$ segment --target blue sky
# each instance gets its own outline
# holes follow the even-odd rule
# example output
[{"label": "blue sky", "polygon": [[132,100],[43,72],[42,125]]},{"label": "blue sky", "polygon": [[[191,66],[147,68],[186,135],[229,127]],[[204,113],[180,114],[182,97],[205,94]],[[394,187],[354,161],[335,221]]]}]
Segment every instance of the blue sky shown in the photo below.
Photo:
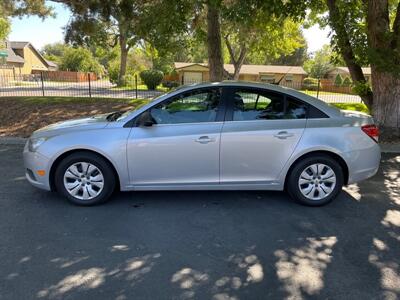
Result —
[{"label": "blue sky", "polygon": [[[70,11],[61,4],[51,3],[50,5],[54,7],[56,14],[55,18],[47,17],[44,21],[37,17],[12,18],[12,31],[9,37],[10,40],[15,41],[29,41],[38,49],[42,48],[45,44],[63,41],[63,27],[68,23],[70,16]],[[313,52],[321,48],[325,44],[329,44],[328,30],[321,30],[318,26],[314,26],[309,29],[303,31],[308,43],[309,52]]]}]

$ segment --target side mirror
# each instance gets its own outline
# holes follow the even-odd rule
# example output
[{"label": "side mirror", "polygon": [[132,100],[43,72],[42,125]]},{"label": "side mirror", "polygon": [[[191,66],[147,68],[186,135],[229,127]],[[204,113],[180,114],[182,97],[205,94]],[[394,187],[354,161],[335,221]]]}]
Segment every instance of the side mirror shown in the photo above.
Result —
[{"label": "side mirror", "polygon": [[136,124],[137,126],[150,127],[154,124],[155,124],[153,117],[151,115],[150,111],[144,111],[138,118]]}]

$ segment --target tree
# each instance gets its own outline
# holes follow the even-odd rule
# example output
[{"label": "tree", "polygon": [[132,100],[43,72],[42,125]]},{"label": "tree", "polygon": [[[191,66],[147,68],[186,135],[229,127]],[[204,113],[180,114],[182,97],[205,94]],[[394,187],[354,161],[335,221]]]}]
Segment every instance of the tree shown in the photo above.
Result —
[{"label": "tree", "polygon": [[222,23],[224,39],[230,57],[230,61],[234,67],[233,79],[238,80],[241,67],[247,57],[252,57],[249,59],[258,63],[262,63],[267,60],[275,59],[282,55],[286,55],[290,54],[303,45],[304,39],[301,34],[300,28],[298,24],[287,18],[281,17],[276,17],[268,10],[257,9],[257,7],[246,10],[240,9],[244,4],[238,2],[236,6],[227,6],[223,11]]},{"label": "tree", "polygon": [[352,83],[350,78],[346,76],[343,81],[342,86],[346,87],[350,87]]},{"label": "tree", "polygon": [[333,54],[331,49],[328,45],[324,45],[322,49],[316,51],[312,58],[308,60],[304,63],[304,68],[305,70],[309,75],[310,76],[314,78],[321,78],[329,71],[333,68]]},{"label": "tree", "polygon": [[335,78],[334,84],[337,88],[338,87],[342,86],[343,82],[343,79],[341,75],[339,74],[337,74]]},{"label": "tree", "polygon": [[80,45],[85,44],[98,45],[105,44],[115,48],[118,44],[120,51],[120,63],[119,80],[121,85],[127,69],[127,59],[129,51],[141,41],[148,41],[156,48],[169,47],[171,40],[177,40],[181,32],[187,30],[185,26],[187,22],[184,17],[188,16],[187,12],[188,6],[184,0],[175,1],[159,0],[161,1],[141,0],[104,1],[92,0],[52,0],[64,3],[70,7],[73,13],[73,17],[67,28],[67,41],[74,42]]},{"label": "tree", "polygon": [[[319,19],[320,24],[329,26],[333,29],[332,43],[342,56],[349,70],[355,90],[361,97],[363,101],[371,110],[375,120],[381,128],[382,138],[387,139],[393,136],[400,137],[400,30],[400,2],[385,0],[356,0],[352,1],[336,0],[324,0],[325,7],[313,8],[318,13],[328,10],[328,16]],[[372,90],[360,67],[364,65],[371,65]]]},{"label": "tree", "polygon": [[209,0],[207,4],[207,38],[208,60],[210,76],[210,82],[222,81],[224,77],[223,57],[222,52],[221,38],[220,17],[221,1],[215,1]]},{"label": "tree", "polygon": [[267,58],[264,62],[264,64],[278,65],[295,66],[303,66],[304,64],[308,59],[308,49],[306,40],[305,40],[303,36],[301,42],[302,46],[298,47],[295,51],[289,54],[282,54],[277,58]]},{"label": "tree", "polygon": [[[6,18],[0,17],[0,42],[6,40],[7,37],[10,31],[10,23],[8,19]],[[0,47],[1,49],[1,44]]]},{"label": "tree", "polygon": [[102,74],[103,72],[101,65],[97,62],[90,51],[84,48],[69,48],[65,50],[65,51],[63,56],[60,61],[60,65],[59,66],[60,70],[71,71],[89,72],[93,72],[97,74]]},{"label": "tree", "polygon": [[42,55],[48,60],[52,61],[58,64],[60,64],[63,57],[66,51],[66,50],[70,48],[70,46],[63,43],[55,43],[51,44],[45,44],[41,50]]}]

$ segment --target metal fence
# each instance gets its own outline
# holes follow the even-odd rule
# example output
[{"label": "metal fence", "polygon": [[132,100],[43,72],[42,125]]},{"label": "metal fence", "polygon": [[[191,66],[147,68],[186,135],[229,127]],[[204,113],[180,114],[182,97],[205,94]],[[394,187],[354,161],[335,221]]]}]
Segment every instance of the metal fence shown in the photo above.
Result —
[{"label": "metal fence", "polygon": [[[22,75],[0,75],[0,97],[41,96],[66,97],[86,97],[90,98],[94,97],[115,98],[144,99],[152,98],[160,95],[180,85],[182,82],[172,81],[164,81],[154,90],[149,90],[138,75],[126,77],[124,86],[118,86],[107,78],[98,78],[88,75],[75,81],[71,76],[66,77],[58,76],[49,76],[47,72],[40,72],[36,74]],[[361,103],[360,97],[354,94],[350,86],[338,86],[333,83],[322,81],[315,82],[311,84],[306,84],[302,82],[297,82],[283,81],[279,85],[298,90],[327,102],[352,103]]]}]

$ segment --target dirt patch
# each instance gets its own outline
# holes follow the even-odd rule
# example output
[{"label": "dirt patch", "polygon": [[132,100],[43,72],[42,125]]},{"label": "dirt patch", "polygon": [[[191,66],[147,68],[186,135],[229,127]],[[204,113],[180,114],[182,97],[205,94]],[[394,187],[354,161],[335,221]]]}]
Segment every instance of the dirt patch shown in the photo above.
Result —
[{"label": "dirt patch", "polygon": [[134,101],[130,102],[126,100],[110,100],[104,99],[84,101],[74,100],[58,101],[60,99],[53,101],[49,98],[47,102],[42,99],[8,98],[0,98],[0,136],[23,137],[29,137],[33,131],[53,123],[70,119],[85,117],[114,111],[131,109],[143,104],[143,101]]}]

